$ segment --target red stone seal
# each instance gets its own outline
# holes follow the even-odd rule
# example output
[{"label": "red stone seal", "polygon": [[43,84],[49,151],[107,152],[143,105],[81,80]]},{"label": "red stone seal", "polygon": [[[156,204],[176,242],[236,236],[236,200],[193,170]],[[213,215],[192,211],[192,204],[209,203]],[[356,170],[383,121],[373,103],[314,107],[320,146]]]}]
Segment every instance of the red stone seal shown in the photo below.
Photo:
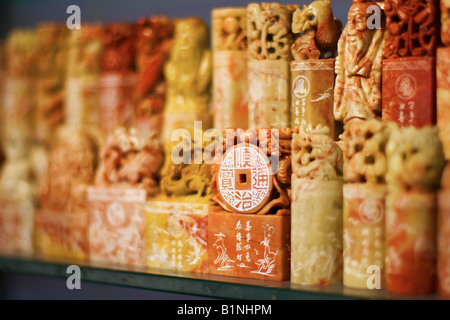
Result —
[{"label": "red stone seal", "polygon": [[230,211],[241,213],[256,213],[266,204],[270,201],[273,186],[272,183],[272,172],[271,165],[268,158],[259,148],[254,145],[246,143],[242,143],[233,147],[226,152],[218,174],[218,189],[223,202]]}]

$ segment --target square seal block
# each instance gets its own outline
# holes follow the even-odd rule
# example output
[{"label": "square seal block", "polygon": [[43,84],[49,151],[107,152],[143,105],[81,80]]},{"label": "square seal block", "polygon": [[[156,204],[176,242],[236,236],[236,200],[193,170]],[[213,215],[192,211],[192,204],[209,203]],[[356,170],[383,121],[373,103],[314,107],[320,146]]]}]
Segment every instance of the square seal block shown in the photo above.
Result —
[{"label": "square seal block", "polygon": [[146,197],[146,190],[135,188],[104,188],[90,187],[88,190],[89,212],[89,243],[90,261],[103,262],[140,266],[145,266],[145,213],[144,209]]},{"label": "square seal block", "polygon": [[276,60],[261,60],[259,61],[249,61],[248,66],[248,100],[248,115],[249,121],[248,128],[284,128],[289,127],[290,99],[290,73],[289,69],[290,63],[286,61]]},{"label": "square seal block", "polygon": [[19,203],[15,201],[9,201],[6,199],[0,199],[0,252],[11,254],[17,253],[22,254],[32,254],[34,251],[34,219],[35,209],[31,201],[23,201]]},{"label": "square seal block", "polygon": [[334,92],[335,74],[334,67],[335,59],[322,59],[318,60],[296,61],[291,62],[291,127],[294,128],[322,125],[330,128],[330,134],[333,138],[334,132],[334,119],[333,110]]},{"label": "square seal block", "polygon": [[63,212],[52,210],[38,209],[35,214],[35,251],[38,256],[57,258],[87,260],[89,256],[88,229],[88,210],[79,210],[75,212]]},{"label": "square seal block", "polygon": [[386,280],[386,290],[393,293],[408,294],[433,294],[436,289],[436,262],[437,248],[436,241],[437,195],[433,193],[410,191],[394,194],[389,194],[386,199],[386,270],[385,274]]},{"label": "square seal block", "polygon": [[183,271],[204,273],[208,272],[208,253],[207,248],[208,244],[207,240],[208,228],[208,210],[210,203],[208,200],[190,196],[168,198],[167,196],[160,196],[147,201],[146,206],[146,222],[147,226],[146,245],[146,266],[151,267]]},{"label": "square seal block", "polygon": [[402,127],[412,126],[420,128],[426,126],[435,124],[436,120],[436,102],[435,79],[436,73],[435,62],[435,58],[431,57],[406,57],[408,58],[390,59],[383,60],[382,85],[382,120],[396,122]]},{"label": "square seal block", "polygon": [[254,279],[280,281],[286,281],[290,279],[290,235],[291,215],[265,215],[241,214],[224,211],[218,207],[211,207],[208,217],[208,246],[209,272],[213,274]]}]

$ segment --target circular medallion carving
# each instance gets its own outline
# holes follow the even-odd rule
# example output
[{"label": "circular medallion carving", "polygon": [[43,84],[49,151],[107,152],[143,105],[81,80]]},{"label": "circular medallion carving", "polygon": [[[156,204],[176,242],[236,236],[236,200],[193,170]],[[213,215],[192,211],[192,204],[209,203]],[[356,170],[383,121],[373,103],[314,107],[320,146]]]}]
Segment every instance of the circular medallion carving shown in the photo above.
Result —
[{"label": "circular medallion carving", "polygon": [[384,202],[380,199],[376,199],[366,198],[359,206],[359,213],[362,220],[363,221],[369,224],[375,224],[377,223],[383,218],[384,214]]},{"label": "circular medallion carving", "polygon": [[223,158],[218,175],[218,190],[227,207],[231,211],[241,213],[255,213],[261,209],[270,200],[272,189],[272,177],[273,175],[269,159],[259,148],[254,145],[245,143],[242,143],[227,150]]}]

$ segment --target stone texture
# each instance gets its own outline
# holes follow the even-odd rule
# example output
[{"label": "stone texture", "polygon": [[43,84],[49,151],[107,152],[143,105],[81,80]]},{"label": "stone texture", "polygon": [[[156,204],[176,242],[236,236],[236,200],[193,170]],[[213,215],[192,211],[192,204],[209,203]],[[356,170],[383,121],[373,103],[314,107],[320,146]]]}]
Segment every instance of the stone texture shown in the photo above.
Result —
[{"label": "stone texture", "polygon": [[348,22],[343,31],[338,43],[338,55],[336,59],[335,70],[337,76],[336,80],[334,96],[334,115],[336,120],[345,123],[354,120],[365,120],[381,117],[381,89],[382,53],[384,37],[384,24],[380,28],[372,29],[367,28],[369,20],[373,12],[369,7],[378,5],[372,1],[358,1],[354,0],[348,15]]},{"label": "stone texture", "polygon": [[343,230],[342,191],[343,181],[328,181],[301,179],[292,179],[292,201],[291,250],[291,282],[306,285],[326,285],[341,284],[343,275]]},{"label": "stone texture", "polygon": [[216,8],[211,11],[212,31],[212,45],[213,51],[242,51],[247,52],[247,8],[243,7],[227,7],[223,8]]},{"label": "stone texture", "polygon": [[381,286],[384,287],[385,253],[385,206],[386,186],[381,184],[345,184],[343,190],[343,220],[343,282],[345,286],[355,288],[368,289],[369,277],[373,274],[367,271],[370,266],[375,266],[379,268],[381,277]]},{"label": "stone texture", "polygon": [[128,128],[136,125],[135,109],[136,99],[136,94],[135,89],[137,82],[137,77],[135,61],[136,49],[136,40],[132,25],[127,23],[110,23],[104,27],[104,33],[102,57],[102,69],[101,76],[99,80],[100,112],[101,121],[100,127],[104,137],[106,137],[113,133],[116,128],[122,126]]},{"label": "stone texture", "polygon": [[435,89],[436,79],[435,57],[408,57],[404,58],[383,60],[382,91],[382,120],[396,122],[402,127],[410,126],[419,127],[429,126],[436,123],[436,93]]},{"label": "stone texture", "polygon": [[48,22],[43,22],[38,25],[36,29],[37,41],[37,57],[36,99],[35,120],[36,140],[46,144],[51,144],[54,140],[56,131],[59,126],[69,119],[64,119],[65,99],[65,81],[67,73],[67,44],[68,30],[65,24]]},{"label": "stone texture", "polygon": [[217,211],[211,210],[208,215],[208,246],[209,272],[213,274],[245,278],[278,281],[287,281],[290,277],[290,267],[289,263],[290,251],[290,215],[257,215],[232,213],[221,210],[216,207]]},{"label": "stone texture", "polygon": [[450,194],[447,188],[439,192],[438,197],[438,215],[437,224],[438,228],[437,247],[437,289],[440,296],[446,299],[450,299]]},{"label": "stone texture", "polygon": [[275,3],[250,3],[247,8],[247,32],[249,60],[282,60],[287,62],[292,60],[291,47],[293,43],[293,35],[291,31],[292,16],[294,11],[300,6],[291,4],[285,5]]},{"label": "stone texture", "polygon": [[450,48],[441,47],[437,49],[436,66],[436,84],[437,106],[437,125],[439,129],[439,136],[442,142],[446,159],[450,159]]},{"label": "stone texture", "polygon": [[209,29],[206,23],[201,19],[193,17],[176,20],[175,25],[174,38],[169,57],[164,66],[164,75],[166,80],[167,88],[166,99],[164,107],[164,125],[162,139],[165,143],[170,143],[172,134],[177,128],[193,129],[193,120],[203,121],[203,129],[206,130],[210,128],[212,124],[212,117],[209,111],[212,74],[212,53],[209,47],[210,43]]},{"label": "stone texture", "polygon": [[193,196],[184,196],[176,197],[158,196],[147,201],[146,206],[146,265],[150,267],[189,272],[195,272],[204,273],[208,272],[208,208],[211,203],[208,199],[204,199]]},{"label": "stone texture", "polygon": [[290,79],[289,62],[276,60],[263,60],[259,61],[249,61],[248,68],[248,89],[249,98],[248,107],[249,119],[248,128],[282,128],[289,127],[290,123]]},{"label": "stone texture", "polygon": [[136,84],[137,78],[136,74],[131,71],[127,73],[119,73],[113,72],[103,73],[99,81],[100,109],[100,116],[101,118],[100,127],[104,137],[106,137],[114,133],[114,130],[119,127],[130,128],[136,126],[136,121],[134,109],[135,101],[135,93],[134,89]]},{"label": "stone texture", "polygon": [[386,145],[388,141],[392,125],[386,123],[375,119],[366,121],[357,121],[347,124],[344,132],[341,136],[341,140],[340,145],[343,151],[344,159],[344,178],[347,183],[360,183],[385,184],[385,177],[387,170]]},{"label": "stone texture", "polygon": [[330,130],[330,135],[334,138],[334,131],[333,100],[335,76],[334,69],[334,59],[326,59],[318,60],[311,59],[304,61],[297,61],[291,62],[291,110],[290,119],[292,128],[303,128],[309,126],[314,127],[318,125],[327,126]]},{"label": "stone texture", "polygon": [[68,44],[67,62],[66,69],[67,76],[65,84],[66,88],[65,110],[65,122],[70,125],[98,130],[100,127],[100,92],[99,83],[102,67],[101,63],[103,51],[103,27],[98,24],[84,24],[82,29],[74,29],[68,36],[67,44]]},{"label": "stone texture", "polygon": [[93,183],[97,166],[97,157],[98,147],[94,138],[84,130],[71,127],[63,127],[58,131],[56,141],[51,150],[47,175],[41,188],[40,199],[40,207],[35,216],[35,227],[37,250],[38,254],[45,256],[56,256],[83,259],[88,259],[88,210],[86,188]]},{"label": "stone texture", "polygon": [[34,222],[35,208],[31,201],[16,201],[0,196],[0,252],[8,254],[24,254],[26,255],[34,253]]},{"label": "stone texture", "polygon": [[436,278],[436,256],[437,252],[436,237],[436,193],[412,192],[389,195],[386,200],[386,288],[388,292],[407,294],[431,294],[435,292]]},{"label": "stone texture", "polygon": [[337,44],[341,34],[342,24],[337,18],[334,18],[331,6],[331,0],[317,0],[308,5],[304,5],[303,9],[297,8],[294,12],[292,20],[292,31],[295,35],[296,39],[291,49],[295,61],[302,60],[330,58],[334,58],[337,53]]},{"label": "stone texture", "polygon": [[162,167],[164,158],[162,149],[156,137],[147,137],[133,129],[117,128],[113,135],[109,137],[100,155],[100,164],[96,174],[95,182],[96,186],[102,186],[107,187],[111,186],[143,188],[149,196],[156,194],[159,190],[159,185],[160,171]]},{"label": "stone texture", "polygon": [[89,258],[88,225],[88,210],[86,205],[84,208],[76,211],[68,211],[45,209],[38,209],[35,214],[35,250],[37,256],[48,258],[86,260]]},{"label": "stone texture", "polygon": [[163,16],[153,16],[146,18],[140,18],[136,24],[136,65],[138,77],[135,89],[136,98],[135,113],[137,127],[142,132],[159,136],[163,126],[162,119],[167,89],[167,84],[165,80],[163,72],[165,64],[168,60],[173,40],[174,28],[174,21]]},{"label": "stone texture", "polygon": [[386,16],[386,34],[384,48],[384,58],[388,59],[393,58],[415,56],[434,56],[437,44],[439,40],[439,29],[438,4],[436,0],[421,0],[417,1],[399,0],[384,0],[384,12]]},{"label": "stone texture", "polygon": [[410,127],[402,129],[391,130],[390,138],[386,148],[386,152],[388,160],[388,170],[386,176],[386,182],[390,193],[416,191],[428,193],[436,192],[440,187],[442,171],[444,170],[445,161],[441,143],[438,136],[438,131],[435,126],[420,128]]},{"label": "stone texture", "polygon": [[441,39],[442,43],[446,46],[450,46],[450,1],[448,0],[440,0],[441,18]]},{"label": "stone texture", "polygon": [[103,262],[126,265],[141,266],[145,266],[146,257],[145,252],[146,222],[145,209],[146,193],[144,189],[130,188],[106,188],[90,187],[88,190],[89,214],[89,227],[88,231],[89,245],[89,259],[94,262]]},{"label": "stone texture", "polygon": [[213,92],[214,128],[218,129],[222,131],[230,127],[247,128],[249,123],[248,112],[248,81],[247,76],[248,72],[247,63],[247,51],[220,51],[218,50],[213,53],[214,57],[213,68]]}]

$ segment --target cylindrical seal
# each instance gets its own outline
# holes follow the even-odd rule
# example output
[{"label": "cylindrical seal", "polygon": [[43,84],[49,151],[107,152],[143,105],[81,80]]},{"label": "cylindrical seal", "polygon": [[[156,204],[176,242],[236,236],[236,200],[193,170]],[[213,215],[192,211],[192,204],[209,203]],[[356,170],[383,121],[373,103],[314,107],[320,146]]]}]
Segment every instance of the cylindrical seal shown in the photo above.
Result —
[{"label": "cylindrical seal", "polygon": [[343,230],[344,248],[343,254],[344,264],[343,280],[345,286],[349,287],[366,289],[373,286],[383,288],[384,281],[385,237],[385,198],[387,191],[385,185],[379,184],[356,183],[352,184],[345,184],[343,190],[344,204],[343,208],[344,212]]},{"label": "cylindrical seal", "polygon": [[230,127],[234,127],[246,129],[248,125],[248,112],[247,49],[247,8],[230,7],[228,8],[219,8],[212,10],[212,37],[213,59],[213,101],[214,127],[222,131]]},{"label": "cylindrical seal", "polygon": [[292,198],[291,249],[291,282],[306,285],[329,285],[342,283],[342,272],[343,268],[342,257],[343,240],[342,233],[342,205],[342,192],[343,180],[328,181],[304,179],[292,179]]},{"label": "cylindrical seal", "polygon": [[290,62],[281,60],[256,60],[254,61],[249,61],[248,68],[249,101],[248,105],[249,113],[249,128],[281,128],[290,127],[289,115],[290,111]]},{"label": "cylindrical seal", "polygon": [[334,67],[335,59],[313,59],[315,60],[297,61],[291,62],[291,128],[307,127],[309,125],[314,127],[318,125],[326,126],[330,129],[329,136],[334,137],[333,95],[335,78]]},{"label": "cylindrical seal", "polygon": [[436,279],[436,194],[412,191],[387,196],[386,201],[387,212],[386,217],[386,288],[388,292],[407,294],[430,294],[435,292]]}]

